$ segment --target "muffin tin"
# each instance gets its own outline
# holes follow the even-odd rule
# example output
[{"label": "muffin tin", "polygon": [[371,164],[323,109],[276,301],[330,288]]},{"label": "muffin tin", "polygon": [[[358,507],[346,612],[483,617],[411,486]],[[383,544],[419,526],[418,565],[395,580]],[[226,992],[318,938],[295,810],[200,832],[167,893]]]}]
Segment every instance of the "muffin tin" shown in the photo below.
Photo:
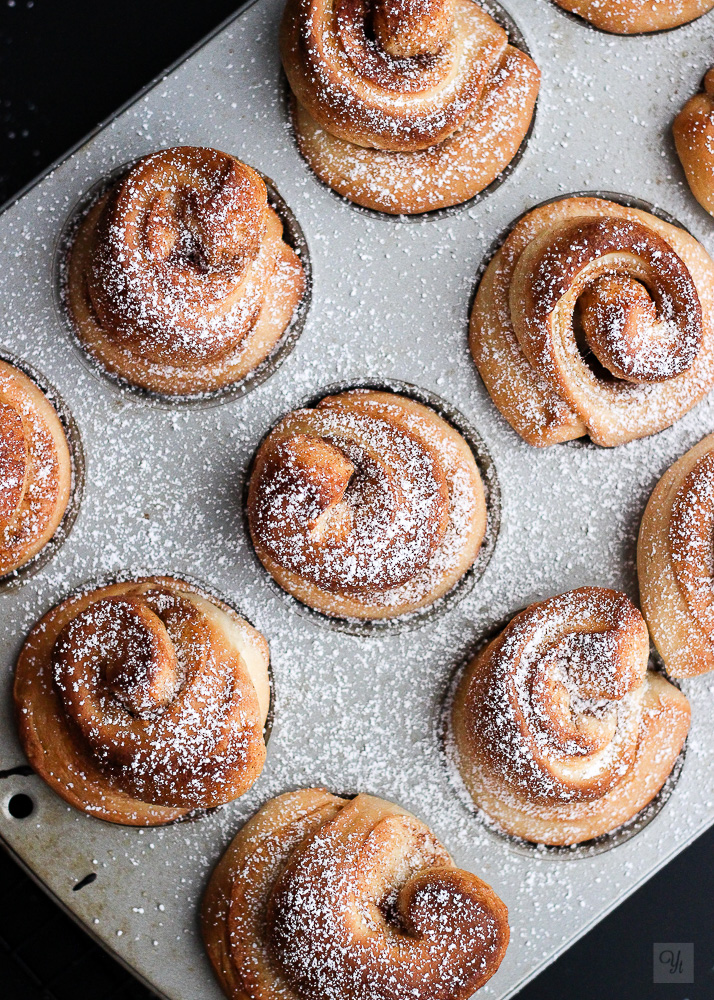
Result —
[{"label": "muffin tin", "polygon": [[[487,880],[509,906],[513,936],[504,964],[478,997],[505,999],[714,821],[714,683],[705,676],[682,684],[693,706],[693,724],[680,777],[661,811],[636,834],[605,851],[525,852],[489,831],[456,792],[444,758],[441,728],[443,698],[454,670],[494,625],[535,599],[584,584],[619,587],[636,600],[635,545],[639,522],[652,487],[669,464],[714,428],[714,395],[669,430],[614,450],[558,446],[539,452],[522,443],[492,406],[468,353],[466,324],[475,275],[497,236],[519,215],[541,201],[579,190],[611,190],[655,204],[677,218],[714,253],[714,223],[689,194],[670,139],[670,122],[711,64],[714,13],[667,34],[628,38],[606,35],[568,17],[546,0],[503,0],[544,74],[535,127],[524,155],[506,181],[476,204],[417,225],[358,211],[315,180],[292,141],[276,44],[282,0],[261,0],[244,10],[47,175],[0,216],[0,345],[42,372],[58,391],[79,428],[86,461],[85,489],[74,529],[50,560],[0,597],[0,833],[8,848],[85,928],[159,994],[172,1000],[218,1000],[221,994],[202,949],[197,917],[199,901],[211,870],[235,831],[266,799],[290,788],[322,784],[337,793],[373,792],[416,812],[448,847],[457,862]],[[192,822],[144,831],[104,825],[67,807],[27,770],[11,717],[13,663],[26,633],[41,614],[84,581],[128,572],[199,577],[251,620],[270,640],[274,683],[274,719],[265,770],[253,789],[239,801]],[[83,363],[56,307],[56,255],[72,208],[114,169],[153,149],[182,143],[222,147],[270,176],[302,228],[313,264],[313,295],[303,334],[284,363],[246,397],[228,394],[208,408],[163,402],[124,389]],[[417,627],[351,635],[310,619],[277,592],[253,554],[243,520],[242,483],[259,441],[286,411],[336,383],[405,382],[442,399],[474,426],[494,464],[501,492],[501,526],[490,563],[467,594]]]}]

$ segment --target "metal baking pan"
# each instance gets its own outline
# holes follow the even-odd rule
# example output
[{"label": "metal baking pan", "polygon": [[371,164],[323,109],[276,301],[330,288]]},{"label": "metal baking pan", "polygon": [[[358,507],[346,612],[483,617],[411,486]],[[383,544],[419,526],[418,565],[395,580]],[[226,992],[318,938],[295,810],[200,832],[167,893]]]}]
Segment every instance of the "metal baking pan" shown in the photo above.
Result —
[{"label": "metal baking pan", "polygon": [[[687,191],[670,136],[671,120],[710,64],[714,13],[668,33],[631,38],[606,35],[566,16],[547,0],[502,0],[544,74],[535,127],[518,165],[502,184],[468,208],[414,224],[358,211],[318,183],[298,154],[288,126],[277,44],[282,0],[260,0],[238,15],[50,172],[0,216],[0,346],[40,371],[76,421],[86,462],[83,495],[74,527],[48,562],[0,594],[0,770],[0,834],[8,847],[63,906],[156,992],[172,1000],[218,1000],[220,993],[202,948],[196,912],[208,875],[235,831],[268,797],[297,786],[321,784],[340,794],[365,790],[400,803],[429,823],[460,864],[487,880],[511,909],[512,940],[502,968],[478,996],[508,997],[714,821],[714,684],[706,677],[683,683],[694,712],[684,765],[671,795],[651,822],[602,851],[526,852],[485,828],[456,792],[440,739],[442,706],[453,672],[493,625],[535,599],[584,584],[615,586],[637,599],[634,542],[650,490],[667,466],[714,427],[714,399],[706,400],[672,428],[615,450],[564,444],[542,452],[521,443],[492,406],[467,351],[467,318],[475,277],[498,235],[533,204],[577,190],[609,190],[650,202],[676,217],[714,253],[714,224]],[[15,736],[10,695],[14,660],[28,628],[56,601],[88,580],[128,571],[185,574],[205,581],[262,630],[271,642],[275,713],[264,773],[246,797],[202,819],[146,831],[106,825],[66,807],[27,767]],[[111,170],[151,150],[180,143],[215,146],[236,154],[268,175],[297,218],[309,247],[314,281],[310,313],[292,351],[261,385],[206,406],[158,405],[87,367],[67,331],[56,286],[62,234],[72,210]],[[443,400],[473,426],[492,461],[501,496],[501,524],[489,564],[459,601],[412,629],[384,629],[353,635],[297,610],[269,581],[250,548],[243,521],[242,490],[246,471],[260,439],[285,411],[334,383],[362,384],[374,379],[407,383]],[[24,800],[28,795],[34,808],[25,819],[12,817]]]}]

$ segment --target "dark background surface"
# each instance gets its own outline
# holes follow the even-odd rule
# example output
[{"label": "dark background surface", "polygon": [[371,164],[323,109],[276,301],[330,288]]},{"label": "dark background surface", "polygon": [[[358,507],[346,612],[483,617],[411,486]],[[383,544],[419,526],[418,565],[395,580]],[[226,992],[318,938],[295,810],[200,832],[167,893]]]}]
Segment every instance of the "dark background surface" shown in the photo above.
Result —
[{"label": "dark background surface", "polygon": [[[0,0],[0,203],[8,199],[236,9],[236,0],[104,0]],[[714,830],[707,833],[570,950],[518,996],[526,1000],[714,1000]],[[0,993],[8,1000],[146,1000],[151,996],[82,932],[0,850]],[[695,985],[652,985],[654,942],[694,942]]]}]

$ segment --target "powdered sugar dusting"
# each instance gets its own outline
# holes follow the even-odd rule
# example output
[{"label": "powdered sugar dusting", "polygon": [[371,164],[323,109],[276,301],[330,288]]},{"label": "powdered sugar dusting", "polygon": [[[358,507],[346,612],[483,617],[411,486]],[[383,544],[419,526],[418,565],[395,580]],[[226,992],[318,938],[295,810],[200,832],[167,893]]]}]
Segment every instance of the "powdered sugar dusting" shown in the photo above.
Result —
[{"label": "powdered sugar dusting", "polygon": [[346,595],[369,606],[409,610],[446,592],[471,565],[482,539],[483,500],[480,479],[472,457],[436,415],[398,396],[390,397],[359,390],[323,400],[314,410],[294,411],[273,431],[258,453],[249,496],[249,513],[254,541],[269,554],[268,568],[275,574],[277,567],[287,569],[330,594]]},{"label": "powdered sugar dusting", "polygon": [[602,30],[623,34],[633,34],[668,30],[697,18],[712,8],[712,0],[642,0],[553,0],[564,9],[578,15]]},{"label": "powdered sugar dusting", "polygon": [[[379,24],[379,9],[352,2],[338,4],[336,17],[320,2],[300,8],[296,3],[287,5],[282,36],[283,63],[294,94],[294,120],[298,145],[317,175],[336,191],[363,207],[391,213],[416,214],[464,203],[485,189],[512,161],[531,125],[540,76],[537,66],[517,44],[484,9],[468,0],[449,0],[443,6],[453,21],[436,46],[409,59],[395,59],[368,36],[373,18]],[[399,18],[409,19],[403,8],[394,8],[390,16],[397,31]],[[511,34],[519,34],[510,22]]]},{"label": "powdered sugar dusting", "polygon": [[[5,692],[23,634],[65,593],[94,576],[129,569],[196,575],[220,589],[270,638],[277,711],[265,771],[247,796],[204,820],[153,831],[120,830],[77,814],[31,778],[5,778],[7,793],[29,789],[38,811],[21,825],[0,811],[2,834],[91,929],[169,995],[221,997],[204,956],[194,917],[207,877],[239,826],[268,798],[291,788],[323,783],[337,793],[369,790],[422,817],[460,865],[481,875],[509,905],[513,937],[504,964],[479,996],[493,999],[513,990],[696,834],[714,817],[714,772],[709,721],[714,715],[714,687],[707,677],[684,684],[694,706],[694,722],[683,774],[666,808],[633,841],[598,857],[553,862],[525,857],[493,838],[453,793],[434,728],[449,674],[494,623],[535,600],[585,584],[617,587],[637,599],[634,563],[637,528],[650,490],[667,467],[714,426],[714,409],[707,398],[674,426],[654,437],[611,450],[566,446],[538,452],[522,443],[494,409],[469,358],[464,325],[477,268],[497,237],[515,217],[553,195],[581,189],[621,191],[665,205],[714,252],[709,216],[697,206],[663,134],[712,61],[707,18],[666,35],[622,40],[584,28],[547,4],[508,0],[549,80],[541,96],[537,127],[516,174],[478,207],[418,226],[366,217],[324,191],[295,152],[282,99],[276,38],[283,3],[263,0],[160,84],[1,219],[4,342],[50,374],[80,423],[90,470],[86,495],[74,532],[54,561],[20,590],[3,595],[1,628]],[[187,141],[228,150],[270,174],[303,225],[313,258],[317,283],[309,325],[286,365],[248,397],[211,410],[153,409],[84,370],[54,309],[49,260],[67,212],[78,197],[115,165],[162,147]],[[242,524],[240,480],[264,433],[303,399],[341,378],[355,384],[367,376],[410,380],[451,401],[478,428],[493,455],[503,492],[503,522],[493,559],[473,591],[445,616],[413,632],[351,636],[316,627],[285,606],[256,562]],[[4,696],[3,768],[23,764]],[[71,887],[92,869],[99,877],[76,894]]]}]

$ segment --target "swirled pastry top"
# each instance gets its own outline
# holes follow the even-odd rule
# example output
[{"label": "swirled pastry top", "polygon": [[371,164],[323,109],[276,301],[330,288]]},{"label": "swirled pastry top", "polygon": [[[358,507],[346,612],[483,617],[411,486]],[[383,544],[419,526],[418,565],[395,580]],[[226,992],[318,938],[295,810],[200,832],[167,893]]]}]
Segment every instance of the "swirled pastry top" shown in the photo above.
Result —
[{"label": "swirled pastry top", "polygon": [[58,529],[69,502],[72,484],[72,466],[66,435],[56,411],[40,388],[25,374],[6,362],[0,360],[0,575],[12,572],[32,560],[50,540]]},{"label": "swirled pastry top", "polygon": [[529,443],[542,446],[588,434],[594,441],[608,447],[650,434],[674,423],[714,385],[714,265],[703,247],[684,231],[645,212],[598,199],[575,197],[549,203],[526,214],[516,225],[487,268],[478,291],[472,315],[470,340],[473,356],[491,396],[508,421]]},{"label": "swirled pastry top", "polygon": [[702,92],[695,95],[686,103],[674,121],[673,130],[676,148],[692,192],[703,207],[714,216],[714,67],[705,75]]},{"label": "swirled pastry top", "polygon": [[578,15],[604,31],[621,34],[630,34],[655,32],[673,28],[690,22],[713,8],[714,0],[555,0],[562,8]]},{"label": "swirled pastry top", "polygon": [[227,995],[239,1000],[466,1000],[495,973],[505,953],[509,935],[506,908],[490,887],[474,875],[456,868],[442,845],[422,822],[390,803],[364,794],[349,802],[318,789],[306,789],[271,799],[237,835],[214,873],[204,902],[203,931],[208,952]]},{"label": "swirled pastry top", "polygon": [[431,409],[394,393],[356,390],[323,399],[315,408],[293,411],[278,424],[258,450],[250,480],[248,510],[251,535],[261,561],[282,586],[312,606],[331,613],[370,617],[390,617],[429,603],[452,587],[474,560],[485,531],[485,502],[480,477],[472,453],[463,438]]},{"label": "swirled pastry top", "polygon": [[643,617],[624,594],[597,588],[583,588],[534,604],[521,613],[471,662],[460,683],[453,706],[453,729],[461,774],[475,802],[506,831],[531,840],[553,844],[576,843],[613,830],[635,816],[657,793],[669,775],[686,737],[690,714],[686,698],[663,677],[648,670],[649,636]]},{"label": "swirled pastry top", "polygon": [[109,586],[70,598],[50,611],[35,627],[22,649],[16,670],[15,699],[20,738],[32,767],[69,803],[99,818],[131,825],[152,825],[170,821],[194,809],[214,807],[238,797],[252,785],[262,769],[265,756],[263,728],[269,704],[268,651],[264,638],[226,606],[180,580],[162,577]]},{"label": "swirled pastry top", "polygon": [[677,461],[662,477],[652,494],[643,517],[638,544],[638,572],[643,610],[656,646],[672,676],[691,676],[714,670],[714,596],[711,552],[714,535],[714,436],[709,435]]},{"label": "swirled pastry top", "polygon": [[299,149],[318,177],[338,193],[363,207],[392,214],[418,214],[464,203],[489,186],[513,160],[530,129],[540,82],[539,69],[525,52],[508,43],[507,33],[472,0],[288,0],[282,25],[281,46],[283,62],[293,93],[292,116]]},{"label": "swirled pastry top", "polygon": [[84,346],[112,371],[145,388],[173,394],[207,391],[241,378],[267,356],[289,323],[304,290],[303,268],[294,252],[282,241],[282,223],[268,203],[265,183],[257,172],[234,157],[210,148],[177,147],[143,157],[95,204],[79,228],[70,257],[68,294],[71,313]]},{"label": "swirled pastry top", "polygon": [[456,132],[472,115],[482,95],[488,74],[504,53],[508,43],[506,32],[471,0],[378,0],[372,5],[363,0],[287,0],[281,38],[283,62],[293,93],[314,119],[330,133],[358,145],[396,151],[414,151],[434,145]]}]

